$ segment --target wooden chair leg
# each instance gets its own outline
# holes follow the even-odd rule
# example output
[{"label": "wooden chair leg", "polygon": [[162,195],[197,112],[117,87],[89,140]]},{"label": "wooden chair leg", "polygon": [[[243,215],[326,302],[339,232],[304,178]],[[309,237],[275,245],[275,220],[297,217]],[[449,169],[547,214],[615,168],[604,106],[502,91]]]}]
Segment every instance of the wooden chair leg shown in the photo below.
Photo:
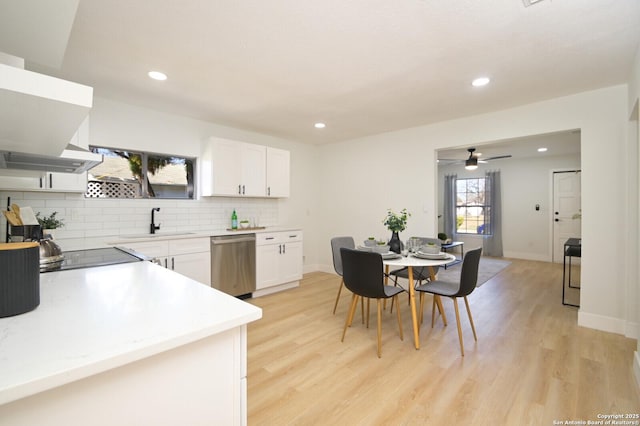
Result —
[{"label": "wooden chair leg", "polygon": [[382,305],[383,299],[377,299],[377,349],[378,357],[381,358],[381,325]]},{"label": "wooden chair leg", "polygon": [[356,309],[358,296],[355,294],[353,294],[352,299],[351,305],[346,320],[345,324],[341,341],[343,342],[345,337],[347,328],[350,326]]},{"label": "wooden chair leg", "polygon": [[452,298],[454,304],[456,317],[457,327],[459,338],[460,347],[461,351],[461,355],[464,356],[464,349],[462,332],[461,328],[459,311],[458,306],[457,298]]},{"label": "wooden chair leg", "polygon": [[344,285],[344,279],[342,279],[340,285],[334,305],[333,312],[334,316],[337,308],[337,306],[341,293],[341,291]]},{"label": "wooden chair leg", "polygon": [[477,341],[477,337],[475,328],[471,313],[467,297],[465,295],[464,299],[468,315],[471,325],[475,341]]},{"label": "wooden chair leg", "polygon": [[436,296],[434,295],[433,294],[432,307],[432,315],[431,328],[433,328],[434,327],[435,319],[436,299]]},{"label": "wooden chair leg", "polygon": [[434,300],[437,305],[439,311],[442,316],[443,320],[444,326],[447,326],[447,321],[446,314],[443,307],[441,299],[439,295],[434,295]]},{"label": "wooden chair leg", "polygon": [[399,328],[400,336],[401,340],[403,340],[403,332],[402,328],[401,311],[398,305],[399,302],[398,301],[397,295],[393,297],[392,302],[392,306],[395,299],[396,308],[397,312],[397,316]]},{"label": "wooden chair leg", "polygon": [[366,317],[366,328],[369,328],[369,324],[370,308],[370,300],[371,299],[367,298],[367,302]]},{"label": "wooden chair leg", "polygon": [[364,298],[360,298],[361,303],[361,307],[362,323],[363,324],[365,323],[365,319],[364,302]]}]

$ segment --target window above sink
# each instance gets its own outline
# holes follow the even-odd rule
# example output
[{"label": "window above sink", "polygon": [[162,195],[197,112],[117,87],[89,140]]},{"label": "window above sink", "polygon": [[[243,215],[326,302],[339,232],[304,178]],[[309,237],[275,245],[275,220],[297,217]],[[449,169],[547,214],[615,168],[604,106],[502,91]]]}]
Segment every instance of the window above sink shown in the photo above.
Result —
[{"label": "window above sink", "polygon": [[104,161],[89,172],[88,186],[85,196],[89,198],[143,198],[166,199],[195,199],[195,175],[194,170],[195,158],[101,147],[91,146],[90,151],[103,155]]}]

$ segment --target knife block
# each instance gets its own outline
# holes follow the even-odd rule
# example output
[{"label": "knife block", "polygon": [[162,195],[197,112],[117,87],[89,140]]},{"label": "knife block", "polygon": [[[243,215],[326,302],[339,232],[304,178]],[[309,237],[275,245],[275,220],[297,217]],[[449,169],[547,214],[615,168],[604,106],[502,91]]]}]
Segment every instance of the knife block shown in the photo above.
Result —
[{"label": "knife block", "polygon": [[28,312],[36,308],[40,303],[40,285],[39,254],[40,250],[38,242],[26,242],[22,243],[14,243],[0,244],[0,318],[17,315]]}]

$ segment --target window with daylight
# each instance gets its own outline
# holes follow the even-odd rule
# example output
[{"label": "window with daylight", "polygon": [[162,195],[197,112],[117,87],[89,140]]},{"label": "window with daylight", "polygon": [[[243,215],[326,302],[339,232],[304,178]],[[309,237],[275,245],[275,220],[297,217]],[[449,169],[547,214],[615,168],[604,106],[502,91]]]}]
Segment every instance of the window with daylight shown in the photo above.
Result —
[{"label": "window with daylight", "polygon": [[92,198],[152,198],[175,199],[194,199],[195,190],[194,185],[194,158],[182,157],[153,153],[139,152],[91,146],[90,151],[103,155],[103,163],[95,167],[88,172],[88,185],[85,197]]},{"label": "window with daylight", "polygon": [[489,221],[490,215],[489,195],[486,190],[486,178],[456,179],[456,232],[463,234],[475,234],[490,235],[490,225]]}]

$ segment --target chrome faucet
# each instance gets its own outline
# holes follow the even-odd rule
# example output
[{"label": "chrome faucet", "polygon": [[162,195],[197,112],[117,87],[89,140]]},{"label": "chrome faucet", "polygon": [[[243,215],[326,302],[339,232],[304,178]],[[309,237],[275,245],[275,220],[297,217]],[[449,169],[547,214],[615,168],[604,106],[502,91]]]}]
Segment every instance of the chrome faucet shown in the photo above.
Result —
[{"label": "chrome faucet", "polygon": [[151,234],[155,234],[155,231],[160,229],[160,225],[155,226],[154,219],[155,221],[154,214],[155,212],[159,212],[160,210],[161,209],[157,207],[151,209],[151,217],[150,232]]}]

